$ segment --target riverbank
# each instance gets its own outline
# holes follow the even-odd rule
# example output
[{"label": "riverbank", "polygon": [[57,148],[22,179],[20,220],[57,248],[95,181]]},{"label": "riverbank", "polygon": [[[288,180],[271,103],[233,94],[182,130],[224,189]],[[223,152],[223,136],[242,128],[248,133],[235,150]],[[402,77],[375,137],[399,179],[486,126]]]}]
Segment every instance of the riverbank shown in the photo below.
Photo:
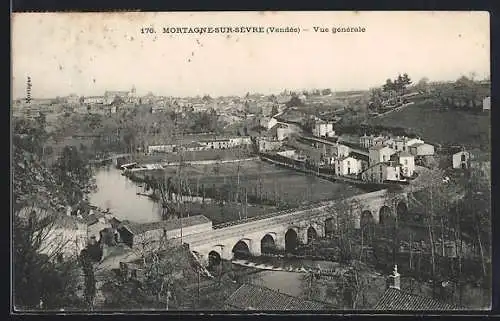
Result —
[{"label": "riverbank", "polygon": [[143,191],[136,183],[129,180],[125,177],[121,175],[121,171],[110,165],[111,166],[100,167],[95,170],[94,176],[97,190],[89,195],[89,202],[99,208],[108,209],[118,219],[122,221],[127,220],[136,223],[142,223],[157,222],[161,220],[161,208],[158,203],[146,197],[138,196],[137,193]]}]

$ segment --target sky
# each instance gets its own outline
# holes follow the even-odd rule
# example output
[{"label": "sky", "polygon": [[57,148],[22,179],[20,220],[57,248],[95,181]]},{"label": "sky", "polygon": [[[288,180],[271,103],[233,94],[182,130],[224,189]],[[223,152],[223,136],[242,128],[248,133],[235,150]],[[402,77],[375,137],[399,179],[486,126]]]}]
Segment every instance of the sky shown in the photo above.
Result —
[{"label": "sky", "polygon": [[[330,88],[334,90],[349,90],[366,89],[378,86],[399,73],[407,73],[415,82],[424,77],[434,81],[451,80],[473,73],[480,79],[490,76],[490,41],[489,16],[487,12],[248,12],[123,13],[16,13],[12,15],[12,98],[25,97],[27,75],[32,78],[32,98],[50,98],[74,94],[86,96],[101,95],[107,90],[130,90],[134,85],[139,96],[151,92],[157,95],[178,96],[212,95],[241,95],[247,92],[276,93],[286,89]],[[172,34],[162,33],[163,27],[211,27],[240,27],[295,27],[301,31],[292,33]],[[332,33],[331,28],[354,27],[365,28],[365,32],[352,33]],[[154,27],[155,34],[141,33],[141,28]],[[328,28],[330,32],[315,32],[314,27]]]}]

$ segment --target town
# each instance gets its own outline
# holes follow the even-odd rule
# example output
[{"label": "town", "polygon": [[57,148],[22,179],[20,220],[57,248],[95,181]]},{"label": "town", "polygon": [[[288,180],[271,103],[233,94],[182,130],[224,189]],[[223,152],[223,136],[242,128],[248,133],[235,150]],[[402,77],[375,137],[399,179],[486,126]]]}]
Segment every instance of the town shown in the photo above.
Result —
[{"label": "town", "polygon": [[[333,293],[321,293],[356,275],[381,280],[392,278],[394,285],[388,288],[401,290],[400,272],[405,281],[421,289],[395,295],[411,295],[416,304],[426,296],[433,298],[445,309],[457,309],[459,305],[449,302],[450,295],[459,297],[464,308],[466,292],[484,291],[450,280],[455,262],[469,268],[480,261],[487,274],[487,239],[467,241],[448,230],[454,218],[434,213],[447,202],[449,208],[469,196],[463,180],[475,175],[489,183],[490,168],[489,151],[479,144],[444,143],[423,133],[381,126],[376,122],[384,117],[394,117],[432,104],[445,105],[449,113],[469,113],[471,117],[490,117],[489,82],[461,78],[454,83],[467,82],[475,88],[474,102],[442,102],[444,94],[453,95],[450,85],[423,80],[413,85],[408,84],[399,96],[390,90],[381,95],[377,90],[350,93],[334,92],[328,89],[297,92],[284,91],[276,95],[247,94],[243,97],[202,97],[186,98],[137,95],[134,87],[128,91],[106,91],[103,96],[81,97],[74,95],[47,100],[30,98],[31,79],[27,79],[27,98],[13,102],[16,142],[25,154],[31,147],[40,160],[37,166],[25,157],[18,170],[32,171],[44,164],[49,167],[72,166],[77,175],[64,184],[70,189],[83,182],[97,186],[97,192],[81,193],[72,204],[60,209],[55,222],[40,248],[46,256],[56,251],[58,263],[86,253],[96,289],[91,302],[93,309],[104,309],[123,304],[123,292],[137,282],[144,284],[162,276],[150,274],[156,263],[147,261],[150,255],[159,255],[182,265],[170,268],[175,294],[156,292],[157,300],[144,304],[169,304],[171,309],[248,309],[253,294],[264,293],[258,309],[350,308],[355,307],[388,309],[393,305],[382,297],[392,292],[382,292],[372,298],[341,300]],[[276,275],[289,273],[311,277],[305,296],[293,296],[279,289],[259,285],[252,278],[256,270]],[[19,216],[47,215],[47,208],[30,206],[20,209]],[[43,130],[47,133],[36,146],[23,145],[31,138],[28,130]],[[341,291],[378,293],[367,283]],[[439,221],[433,236],[425,231],[433,219]],[[125,198],[139,199],[156,209],[135,205]],[[440,284],[432,283],[430,294],[423,294],[427,278]],[[98,195],[110,187],[115,201]],[[177,279],[189,291],[179,294]],[[433,205],[432,190],[439,201],[434,210],[428,207]],[[281,303],[268,308],[269,296]],[[433,271],[424,272],[427,260],[431,260]],[[353,115],[360,117],[357,127],[352,125]],[[90,170],[83,174],[77,166],[87,166]],[[24,172],[16,181],[31,179]],[[378,108],[373,106],[381,96]]]},{"label": "town", "polygon": [[[492,308],[493,253],[491,190],[491,101],[489,17],[486,12],[434,12],[430,15],[418,11],[349,13],[319,12],[162,13],[19,13],[12,19],[11,154],[12,313],[176,313],[243,313],[290,312],[359,314],[378,312],[386,314],[481,311]],[[266,32],[240,32],[256,26]]]}]

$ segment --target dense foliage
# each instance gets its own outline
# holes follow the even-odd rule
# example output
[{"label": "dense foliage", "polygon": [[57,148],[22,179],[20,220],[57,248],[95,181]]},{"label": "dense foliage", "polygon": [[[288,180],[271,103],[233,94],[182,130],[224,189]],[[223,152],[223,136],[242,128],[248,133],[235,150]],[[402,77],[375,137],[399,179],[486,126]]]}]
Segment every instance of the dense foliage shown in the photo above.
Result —
[{"label": "dense foliage", "polygon": [[61,251],[63,244],[51,244],[51,250],[47,252],[46,241],[57,223],[59,215],[64,215],[66,206],[77,204],[85,198],[86,187],[91,186],[91,174],[85,161],[74,151],[68,150],[62,155],[54,168],[47,166],[43,161],[42,154],[44,141],[47,137],[43,122],[37,121],[18,120],[14,123],[13,144],[13,217],[14,277],[14,304],[17,309],[28,309],[41,308],[45,309],[80,308],[82,303],[77,294],[81,272],[75,259],[62,260]]}]

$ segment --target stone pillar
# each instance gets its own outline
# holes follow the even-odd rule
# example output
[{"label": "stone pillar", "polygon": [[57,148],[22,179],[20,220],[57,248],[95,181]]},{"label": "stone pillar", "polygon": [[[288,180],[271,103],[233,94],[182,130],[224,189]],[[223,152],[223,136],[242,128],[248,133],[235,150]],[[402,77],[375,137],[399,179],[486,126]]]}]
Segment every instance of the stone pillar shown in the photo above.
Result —
[{"label": "stone pillar", "polygon": [[352,216],[353,214],[352,218],[354,223],[354,228],[356,229],[360,229],[361,227],[361,220],[362,210],[360,209],[353,209]]},{"label": "stone pillar", "polygon": [[232,248],[225,246],[223,250],[223,258],[227,260],[232,260],[234,257],[234,253],[232,252]]},{"label": "stone pillar", "polygon": [[276,247],[276,249],[281,251],[285,250],[285,236],[284,234],[282,235],[276,235],[275,243]]},{"label": "stone pillar", "polygon": [[375,208],[370,210],[372,214],[375,224],[379,224],[380,222],[380,209]]},{"label": "stone pillar", "polygon": [[249,249],[252,256],[260,256],[261,254],[261,245],[260,240],[251,240]]},{"label": "stone pillar", "polygon": [[320,238],[324,238],[325,236],[325,224],[320,222],[318,222],[313,225],[313,226],[316,230],[319,239]]},{"label": "stone pillar", "polygon": [[301,244],[307,244],[307,231],[308,227],[300,227],[298,233],[298,243]]}]

